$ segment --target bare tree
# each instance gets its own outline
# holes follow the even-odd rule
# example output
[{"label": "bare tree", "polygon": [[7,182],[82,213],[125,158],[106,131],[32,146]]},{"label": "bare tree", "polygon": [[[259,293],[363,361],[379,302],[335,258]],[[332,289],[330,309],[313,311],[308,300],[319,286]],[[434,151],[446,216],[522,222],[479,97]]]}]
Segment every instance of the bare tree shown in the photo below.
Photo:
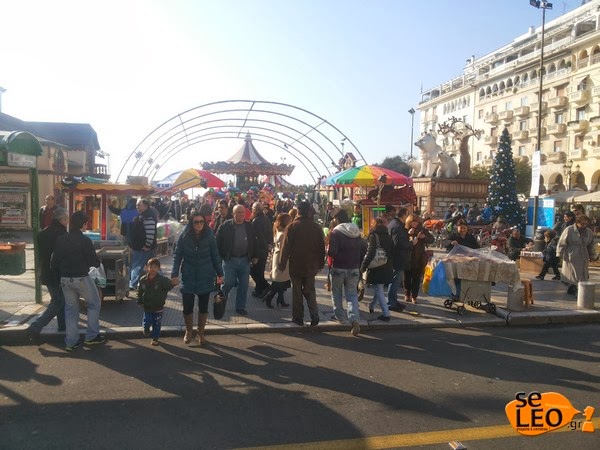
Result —
[{"label": "bare tree", "polygon": [[[471,157],[469,152],[468,143],[470,137],[474,136],[479,139],[484,130],[476,130],[470,125],[462,121],[462,119],[452,116],[451,118],[440,124],[438,124],[438,133],[444,135],[452,135],[453,141],[459,143],[460,158],[459,165],[459,171],[458,178],[466,179],[471,177]],[[456,125],[461,122],[463,126],[459,128]]]}]

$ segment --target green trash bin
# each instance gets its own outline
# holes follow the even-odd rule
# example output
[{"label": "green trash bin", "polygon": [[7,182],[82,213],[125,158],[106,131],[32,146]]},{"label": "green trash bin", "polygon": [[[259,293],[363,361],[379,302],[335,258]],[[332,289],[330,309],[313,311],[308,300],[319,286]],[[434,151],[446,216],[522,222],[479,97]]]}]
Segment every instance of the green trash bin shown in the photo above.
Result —
[{"label": "green trash bin", "polygon": [[22,274],[26,271],[25,254],[25,250],[26,242],[19,242],[13,243],[7,242],[9,243],[0,243],[0,275],[18,275]]}]

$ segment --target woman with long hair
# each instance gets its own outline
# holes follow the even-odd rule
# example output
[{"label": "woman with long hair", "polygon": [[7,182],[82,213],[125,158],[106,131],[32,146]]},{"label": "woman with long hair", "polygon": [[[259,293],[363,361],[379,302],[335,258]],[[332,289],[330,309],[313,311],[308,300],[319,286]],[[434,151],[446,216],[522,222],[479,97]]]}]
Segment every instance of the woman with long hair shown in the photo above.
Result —
[{"label": "woman with long hair", "polygon": [[181,291],[183,299],[183,314],[186,330],[183,340],[186,345],[191,342],[193,334],[193,312],[196,295],[198,299],[198,310],[197,339],[201,345],[206,343],[204,335],[205,326],[208,318],[208,304],[210,293],[214,290],[215,276],[218,284],[223,284],[223,273],[222,262],[217,247],[217,243],[213,232],[208,225],[204,216],[197,210],[193,210],[190,214],[188,224],[178,240],[175,251],[171,276],[174,285],[180,284],[179,275],[181,271]]},{"label": "woman with long hair", "polygon": [[410,263],[408,269],[404,272],[405,301],[416,304],[425,269],[428,261],[426,251],[426,247],[434,242],[434,238],[429,231],[424,228],[422,219],[417,214],[412,214],[407,217],[405,224],[412,246],[410,257]]},{"label": "woman with long hair", "polygon": [[288,264],[282,272],[278,267],[280,261],[281,251],[283,240],[284,230],[291,221],[291,216],[286,213],[280,213],[277,216],[273,226],[274,237],[271,273],[271,286],[265,297],[263,297],[267,307],[272,308],[272,299],[277,295],[276,303],[281,307],[286,307],[290,305],[285,302],[284,293],[291,285]]},{"label": "woman with long hair", "polygon": [[[375,304],[377,303],[381,306],[382,314],[377,319],[384,321],[390,321],[390,315],[388,306],[384,292],[384,285],[392,282],[393,274],[392,239],[388,232],[387,226],[381,217],[376,219],[375,227],[369,233],[367,251],[361,264],[360,271],[362,273],[367,272],[366,282],[374,287],[374,296],[369,306],[369,312],[373,314]],[[375,256],[377,247],[383,247],[387,256],[387,261],[384,265],[374,268],[368,267]]]}]

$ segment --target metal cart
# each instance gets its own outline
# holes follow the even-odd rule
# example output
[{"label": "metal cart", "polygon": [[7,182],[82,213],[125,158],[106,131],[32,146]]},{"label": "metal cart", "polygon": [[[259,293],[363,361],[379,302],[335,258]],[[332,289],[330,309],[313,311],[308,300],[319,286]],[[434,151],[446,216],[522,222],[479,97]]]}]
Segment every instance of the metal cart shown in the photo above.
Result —
[{"label": "metal cart", "polygon": [[129,289],[129,251],[128,247],[104,247],[97,251],[97,254],[104,267],[106,273],[107,283],[106,287],[102,289],[102,300],[106,297],[113,297],[121,303],[123,303],[123,299],[127,296]]}]

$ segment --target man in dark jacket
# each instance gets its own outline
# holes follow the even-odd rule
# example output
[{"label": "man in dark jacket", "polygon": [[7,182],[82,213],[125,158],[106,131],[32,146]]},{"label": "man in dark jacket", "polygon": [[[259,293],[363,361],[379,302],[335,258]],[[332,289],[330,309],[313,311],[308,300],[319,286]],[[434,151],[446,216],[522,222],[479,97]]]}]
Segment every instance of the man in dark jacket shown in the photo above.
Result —
[{"label": "man in dark jacket", "polygon": [[404,310],[405,306],[398,302],[398,289],[403,289],[403,285],[404,271],[408,268],[410,260],[410,255],[412,247],[405,225],[405,221],[409,211],[404,207],[399,207],[394,218],[389,221],[387,225],[388,231],[392,239],[393,277],[388,287],[388,308],[393,311],[400,312]]},{"label": "man in dark jacket", "polygon": [[139,215],[134,219],[129,245],[131,249],[130,276],[129,286],[130,290],[136,290],[140,277],[143,273],[144,268],[149,259],[156,256],[156,249],[157,223],[155,214],[151,208],[148,200],[139,198],[136,203],[136,207]]},{"label": "man in dark jacket", "polygon": [[331,288],[334,313],[332,320],[343,322],[344,310],[342,304],[343,293],[345,294],[347,305],[347,317],[352,326],[351,333],[356,337],[360,332],[360,316],[357,287],[360,277],[360,265],[367,249],[367,243],[362,237],[360,230],[356,224],[351,222],[345,209],[341,209],[334,216],[338,224],[331,232],[329,237],[328,256],[332,259],[331,272]]},{"label": "man in dark jacket", "polygon": [[233,209],[233,219],[225,221],[219,228],[216,238],[219,252],[224,264],[224,283],[223,292],[227,297],[231,289],[236,285],[236,312],[240,315],[246,316],[248,314],[246,308],[248,287],[249,283],[250,266],[258,262],[256,238],[253,227],[245,218],[245,205],[238,204]]},{"label": "man in dark jacket", "polygon": [[59,331],[65,331],[65,304],[64,295],[60,283],[60,278],[58,272],[50,270],[50,260],[55,247],[56,242],[59,237],[67,233],[67,227],[69,220],[67,209],[61,208],[55,208],[53,212],[53,219],[50,225],[41,231],[38,236],[38,244],[41,268],[41,284],[46,285],[50,296],[50,301],[46,310],[31,324],[27,330],[29,337],[32,342],[38,342],[41,330],[55,317],[57,317]]},{"label": "man in dark jacket", "polygon": [[252,206],[252,214],[251,221],[257,240],[257,250],[258,262],[251,267],[250,274],[255,283],[255,288],[251,295],[257,297],[261,297],[268,292],[270,286],[264,275],[268,254],[273,246],[273,235],[272,224],[264,212],[263,206],[261,202],[255,202]]},{"label": "man in dark jacket", "polygon": [[85,337],[85,345],[92,345],[104,343],[104,338],[100,335],[99,326],[99,319],[101,302],[97,287],[88,272],[91,267],[99,267],[100,263],[97,256],[92,241],[86,236],[82,232],[88,221],[87,216],[80,210],[71,215],[68,233],[62,235],[57,239],[50,266],[51,271],[58,271],[65,299],[65,314],[66,334],[65,341],[66,345],[65,351],[74,351],[80,344],[79,326],[79,299],[84,298],[87,308],[87,329]]},{"label": "man in dark jacket", "polygon": [[233,219],[233,216],[229,210],[228,202],[223,199],[218,202],[218,214],[214,221],[213,232],[217,233],[221,225],[227,220]]},{"label": "man in dark jacket", "polygon": [[306,201],[301,201],[297,206],[298,216],[286,229],[284,234],[281,258],[278,269],[283,271],[289,262],[289,271],[292,284],[293,299],[292,310],[292,321],[300,326],[304,326],[304,313],[303,298],[306,298],[311,318],[311,327],[319,324],[319,314],[316,301],[315,276],[323,269],[325,260],[325,250],[324,233],[320,226],[314,222],[311,204]]}]

